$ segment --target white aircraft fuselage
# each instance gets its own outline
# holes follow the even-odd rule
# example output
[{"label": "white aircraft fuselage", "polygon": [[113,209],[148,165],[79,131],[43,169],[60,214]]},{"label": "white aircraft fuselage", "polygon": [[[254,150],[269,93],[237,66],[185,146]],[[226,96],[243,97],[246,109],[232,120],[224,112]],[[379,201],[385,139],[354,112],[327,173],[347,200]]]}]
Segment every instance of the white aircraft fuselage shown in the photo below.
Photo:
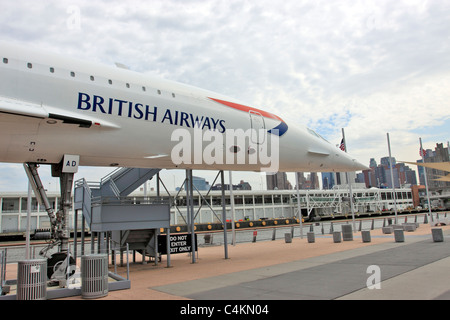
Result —
[{"label": "white aircraft fuselage", "polygon": [[[193,154],[192,161],[175,164],[170,154],[180,141],[174,140],[172,135],[175,129],[184,129],[194,137],[194,127],[203,134],[209,131],[225,137],[228,131],[241,129],[246,132],[250,129],[261,130],[267,133],[265,137],[249,135],[249,144],[244,147],[247,160],[252,147],[259,148],[262,139],[270,143],[272,135],[279,137],[279,171],[293,172],[298,171],[354,171],[366,168],[348,155],[326,141],[310,129],[299,126],[290,121],[219,94],[190,86],[153,77],[117,67],[109,67],[1,43],[0,48],[0,162],[53,164],[60,163],[65,154],[80,155],[80,166],[106,166],[152,168],[211,169],[241,171],[258,171],[267,166],[260,163],[230,163],[224,160],[213,164],[195,161]],[[223,159],[229,153],[236,153],[237,149],[223,143]],[[204,140],[202,150],[209,145]]]}]

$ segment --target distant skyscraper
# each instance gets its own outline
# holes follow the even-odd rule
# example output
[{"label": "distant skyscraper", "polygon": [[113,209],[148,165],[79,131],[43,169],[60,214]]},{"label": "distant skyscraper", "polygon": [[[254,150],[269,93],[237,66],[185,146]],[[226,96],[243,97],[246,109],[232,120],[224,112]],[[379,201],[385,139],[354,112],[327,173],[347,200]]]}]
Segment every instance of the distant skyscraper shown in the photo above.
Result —
[{"label": "distant skyscraper", "polygon": [[[387,168],[391,167],[390,166],[390,164],[389,157],[385,157],[381,158],[381,165]],[[396,161],[395,157],[392,157],[392,166],[395,166],[396,165]]]},{"label": "distant skyscraper", "polygon": [[[435,179],[448,174],[448,172],[438,170],[419,166],[419,176],[420,182],[423,186],[425,184],[424,175],[424,170],[426,170],[427,176],[427,181],[429,189],[433,191],[440,190],[450,190],[450,182],[441,181],[435,180]],[[444,162],[450,161],[450,156],[448,146],[444,149],[443,143],[437,143],[434,151],[427,148],[425,158],[424,156],[425,163]],[[420,159],[416,162],[422,162]]]},{"label": "distant skyscraper", "polygon": [[356,182],[359,183],[365,183],[364,172],[360,172],[362,173],[357,173],[356,178]]},{"label": "distant skyscraper", "polygon": [[331,172],[322,172],[322,188],[325,189],[332,189],[335,184],[335,173]]},{"label": "distant skyscraper", "polygon": [[[385,173],[386,181],[386,187],[388,188],[392,188],[394,184],[395,188],[399,188],[400,186],[399,178],[398,173],[398,171],[395,167],[391,169],[386,169]],[[390,170],[392,170],[392,171],[394,182],[393,184],[391,180],[391,174]]]},{"label": "distant skyscraper", "polygon": [[398,172],[399,180],[402,185],[405,184],[416,185],[417,183],[416,175],[414,170],[410,169],[408,166],[403,163],[397,163],[396,168]]},{"label": "distant skyscraper", "polygon": [[319,189],[319,181],[318,176],[316,172],[311,172],[310,175],[310,189]]},{"label": "distant skyscraper", "polygon": [[267,191],[268,190],[288,190],[289,188],[289,181],[288,183],[286,172],[278,172],[275,174],[266,174]]},{"label": "distant skyscraper", "polygon": [[[392,188],[392,183],[390,173],[390,166],[389,157],[382,157],[379,165],[378,166],[374,158],[370,158],[369,170],[363,170],[363,174],[364,180],[366,187],[373,187],[384,188],[382,187]],[[403,163],[396,163],[395,157],[392,157],[393,173],[394,179],[394,183],[395,187],[399,187],[401,185],[408,184],[413,185],[417,184],[416,175],[415,171],[411,169]],[[362,181],[362,175],[360,179]]]},{"label": "distant skyscraper", "polygon": [[242,180],[240,180],[240,182],[237,187],[238,190],[252,190],[251,185],[249,183]]},{"label": "distant skyscraper", "polygon": [[205,179],[201,177],[193,176],[192,179],[193,177],[192,181],[195,188],[200,191],[201,190],[207,190],[210,188],[209,184]]},{"label": "distant skyscraper", "polygon": [[[299,185],[299,189],[306,189],[306,183],[307,179],[305,177],[303,172],[297,172],[295,173],[298,177]],[[296,186],[295,187],[296,189]]]}]

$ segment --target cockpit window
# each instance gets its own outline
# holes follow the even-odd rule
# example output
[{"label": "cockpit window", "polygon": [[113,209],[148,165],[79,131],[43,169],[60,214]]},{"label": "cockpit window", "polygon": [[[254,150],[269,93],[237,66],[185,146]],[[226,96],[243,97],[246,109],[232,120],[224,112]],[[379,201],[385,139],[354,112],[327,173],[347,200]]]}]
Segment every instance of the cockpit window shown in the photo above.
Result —
[{"label": "cockpit window", "polygon": [[313,130],[309,128],[307,128],[308,132],[313,135],[329,143],[327,140]]}]

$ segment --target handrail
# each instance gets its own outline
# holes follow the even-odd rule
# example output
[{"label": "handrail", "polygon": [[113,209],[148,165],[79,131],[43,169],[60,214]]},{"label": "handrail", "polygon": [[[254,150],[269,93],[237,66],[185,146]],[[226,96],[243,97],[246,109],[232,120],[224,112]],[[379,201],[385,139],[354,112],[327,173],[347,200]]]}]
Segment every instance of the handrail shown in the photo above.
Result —
[{"label": "handrail", "polygon": [[103,185],[103,183],[112,178],[112,176],[116,174],[120,171],[124,169],[124,167],[121,167],[117,168],[102,178],[101,177],[100,184]]},{"label": "handrail", "polygon": [[92,206],[96,206],[106,204],[116,205],[133,204],[138,205],[161,204],[166,204],[173,205],[173,198],[169,196],[162,196],[158,197],[153,197],[97,197],[92,197]]}]

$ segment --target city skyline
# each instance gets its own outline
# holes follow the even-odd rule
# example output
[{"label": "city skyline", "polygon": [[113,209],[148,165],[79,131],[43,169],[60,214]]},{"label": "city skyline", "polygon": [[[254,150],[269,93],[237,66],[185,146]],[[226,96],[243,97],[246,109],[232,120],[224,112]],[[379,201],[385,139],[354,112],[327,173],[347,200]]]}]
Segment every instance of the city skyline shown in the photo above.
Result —
[{"label": "city skyline", "polygon": [[[367,188],[375,187],[380,188],[392,188],[392,183],[390,171],[390,163],[389,156],[380,157],[380,165],[374,158],[370,158],[369,163],[369,169],[357,174],[354,183],[364,183]],[[392,160],[394,187],[399,188],[405,185],[409,186],[416,185],[425,185],[423,174],[424,167],[419,166],[417,171],[402,162],[397,163],[396,158],[392,156]],[[450,151],[449,144],[447,141],[447,147],[443,148],[444,143],[436,143],[435,150],[429,149],[425,149],[425,162],[431,162],[450,161]],[[267,186],[266,190],[282,189],[289,190],[297,186],[291,184],[287,177],[287,173],[277,173],[276,175],[266,175]],[[325,172],[321,172],[322,179],[320,189],[330,189],[337,184],[345,184],[345,175],[341,173]],[[319,189],[318,184],[319,180],[315,172],[308,173],[306,179],[303,172],[298,172],[299,177],[300,189]],[[450,188],[450,182],[436,181],[432,177],[441,176],[447,174],[438,170],[427,169],[427,177],[428,183],[436,188],[441,187]],[[420,163],[423,159],[417,159]]]}]

